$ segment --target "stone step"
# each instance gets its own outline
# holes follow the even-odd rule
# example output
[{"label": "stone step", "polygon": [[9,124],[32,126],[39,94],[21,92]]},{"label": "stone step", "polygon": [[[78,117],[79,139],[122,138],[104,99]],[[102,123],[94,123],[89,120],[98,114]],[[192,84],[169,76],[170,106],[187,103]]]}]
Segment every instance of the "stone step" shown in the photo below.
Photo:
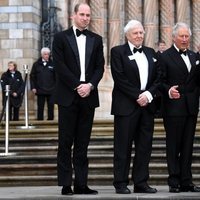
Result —
[{"label": "stone step", "polygon": [[[57,121],[31,121],[31,123],[35,128],[26,129],[20,128],[24,124],[21,122],[11,122],[9,144],[9,152],[16,153],[16,155],[0,157],[0,186],[13,186],[53,185],[57,185],[56,167],[58,134]],[[88,151],[89,165],[89,184],[100,185],[112,185],[113,177],[113,120],[96,120],[93,125],[91,140]],[[150,183],[153,184],[167,184],[167,172],[165,147],[165,135],[162,120],[158,119],[155,126],[153,143],[153,147],[150,165],[150,176],[151,174]],[[194,182],[200,182],[200,174],[199,176],[200,167],[199,163],[200,157],[200,121],[198,118],[198,123],[195,138],[192,171],[193,169]],[[4,148],[4,137],[5,131],[3,126],[0,132],[0,152],[3,152]],[[133,148],[133,157],[134,155],[134,146]]]},{"label": "stone step", "polygon": [[[57,151],[58,148],[57,145],[53,145],[52,142],[49,146],[49,141],[43,141],[46,142],[45,144],[41,143],[38,142],[37,144],[29,145],[27,147],[27,142],[25,142],[23,141],[22,145],[13,145],[15,144],[10,145],[9,150],[11,152],[17,153],[19,155],[47,155],[45,154],[52,155],[53,155],[58,152]],[[113,144],[108,144],[102,145],[101,143],[97,144],[92,144],[92,141],[88,148],[88,152],[89,154],[91,153],[102,154],[113,153]],[[154,153],[161,154],[166,152],[166,145],[164,144],[158,144],[156,143],[152,145],[152,152]],[[200,153],[200,144],[194,144],[193,152],[198,153]],[[5,149],[6,148],[2,146],[1,148],[0,146],[0,152],[3,152]],[[133,147],[133,153],[134,151],[134,145]],[[57,144],[57,141],[54,142]]]},{"label": "stone step", "polygon": [[[56,163],[46,164],[48,163],[41,164],[36,163],[32,163],[28,164],[27,163],[23,164],[11,164],[13,165],[8,164],[4,164],[0,165],[0,176],[17,176],[22,175],[22,176],[26,174],[28,176],[36,176],[47,175],[45,176],[52,175],[56,175],[57,173],[57,165]],[[99,164],[94,163],[90,163],[89,166],[89,174],[92,175],[100,174],[103,175],[112,175],[113,173],[113,164],[109,163],[105,164],[106,163],[97,163]],[[165,163],[152,163],[150,161],[149,167],[150,175],[167,174],[167,164]],[[193,174],[198,174],[200,169],[200,164],[198,163],[194,163],[193,162],[192,167]],[[132,163],[131,166],[132,168]]]},{"label": "stone step", "polygon": [[[57,177],[56,175],[42,176],[25,176],[27,175],[21,176],[22,175],[18,176],[0,176],[0,187],[5,186],[23,186],[21,185],[28,186],[56,186],[57,184]],[[97,174],[95,175],[88,175],[88,185],[112,185],[113,181],[113,175],[101,175]],[[150,175],[150,177],[148,183],[151,185],[167,185],[167,179],[168,175],[166,174],[161,174],[163,175],[158,174],[156,175]],[[199,174],[193,174],[193,180],[194,184],[199,184],[200,176]],[[130,178],[131,180],[131,175]]]}]

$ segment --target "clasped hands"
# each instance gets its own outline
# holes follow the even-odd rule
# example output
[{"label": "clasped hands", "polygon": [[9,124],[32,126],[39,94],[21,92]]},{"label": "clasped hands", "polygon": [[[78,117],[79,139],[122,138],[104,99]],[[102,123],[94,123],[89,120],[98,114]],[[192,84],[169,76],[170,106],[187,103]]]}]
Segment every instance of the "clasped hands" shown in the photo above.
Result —
[{"label": "clasped hands", "polygon": [[82,83],[84,84],[80,84],[76,89],[78,93],[80,96],[80,97],[84,98],[89,96],[91,91],[91,86],[87,83]]}]

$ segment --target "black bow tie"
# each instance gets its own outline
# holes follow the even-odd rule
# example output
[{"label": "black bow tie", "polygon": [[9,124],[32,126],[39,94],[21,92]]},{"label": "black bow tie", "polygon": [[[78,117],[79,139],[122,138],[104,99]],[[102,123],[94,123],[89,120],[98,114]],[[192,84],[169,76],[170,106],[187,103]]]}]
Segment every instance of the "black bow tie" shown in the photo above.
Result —
[{"label": "black bow tie", "polygon": [[185,50],[186,51],[179,50],[179,53],[180,55],[183,54],[186,56],[187,55],[187,51]]},{"label": "black bow tie", "polygon": [[85,29],[82,31],[81,31],[78,29],[76,29],[76,36],[78,37],[82,34],[86,35],[87,29]]},{"label": "black bow tie", "polygon": [[133,51],[134,53],[139,52],[140,54],[143,50],[142,47],[140,48],[134,48]]}]

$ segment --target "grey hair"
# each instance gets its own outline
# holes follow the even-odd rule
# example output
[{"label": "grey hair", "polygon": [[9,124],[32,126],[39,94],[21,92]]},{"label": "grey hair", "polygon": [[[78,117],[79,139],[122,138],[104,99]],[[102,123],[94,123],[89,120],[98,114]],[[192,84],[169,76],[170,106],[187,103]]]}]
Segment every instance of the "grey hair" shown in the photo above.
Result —
[{"label": "grey hair", "polygon": [[177,35],[179,28],[187,28],[189,32],[190,37],[192,35],[190,27],[185,23],[183,22],[178,22],[178,24],[177,22],[173,28],[172,32],[172,36],[175,37]]},{"label": "grey hair", "polygon": [[144,30],[143,26],[140,21],[136,20],[130,20],[124,28],[124,33],[126,34],[129,30],[138,26],[141,26],[143,28],[143,32]]},{"label": "grey hair", "polygon": [[51,51],[50,50],[48,47],[43,47],[41,50],[41,55],[44,53],[49,53],[49,55]]}]

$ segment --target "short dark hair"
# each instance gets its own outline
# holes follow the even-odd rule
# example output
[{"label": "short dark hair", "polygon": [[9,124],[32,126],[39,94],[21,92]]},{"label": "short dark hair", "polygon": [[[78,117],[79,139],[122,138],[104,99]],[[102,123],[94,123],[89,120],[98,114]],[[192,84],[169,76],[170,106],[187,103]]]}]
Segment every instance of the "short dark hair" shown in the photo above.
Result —
[{"label": "short dark hair", "polygon": [[157,42],[157,46],[158,45],[161,43],[167,44],[166,43],[164,40],[160,40]]}]

